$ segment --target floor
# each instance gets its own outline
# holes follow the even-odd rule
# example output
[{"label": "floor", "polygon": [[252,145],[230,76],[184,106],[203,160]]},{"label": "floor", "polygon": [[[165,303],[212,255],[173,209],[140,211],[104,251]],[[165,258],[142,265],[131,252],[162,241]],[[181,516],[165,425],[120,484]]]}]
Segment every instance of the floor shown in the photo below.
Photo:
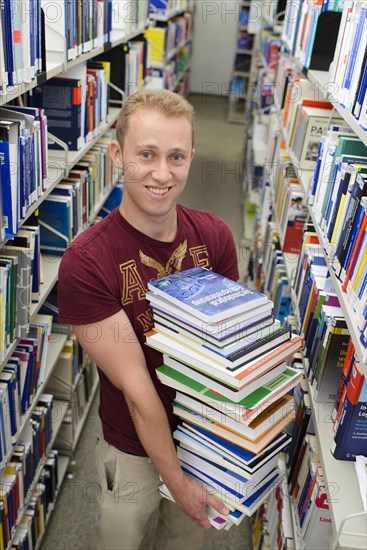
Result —
[{"label": "floor", "polygon": [[[188,184],[183,194],[181,202],[188,206],[215,212],[230,224],[237,244],[240,270],[242,281],[245,268],[245,260],[241,245],[243,234],[243,215],[241,169],[243,153],[244,133],[243,126],[227,123],[227,99],[220,97],[207,97],[196,95],[189,98],[193,104],[196,112],[196,129],[195,142],[196,154],[193,161]],[[98,489],[95,484],[94,443],[99,424],[98,413],[98,397],[91,407],[67,477],[62,485],[55,509],[51,516],[40,550],[92,550],[94,546],[94,528],[98,496]],[[250,521],[245,520],[239,527],[233,526],[228,532],[212,530],[208,532],[204,550],[251,550]],[[150,537],[148,535],[141,545],[141,550],[148,550]],[[150,532],[154,530],[154,518],[151,519]]]}]

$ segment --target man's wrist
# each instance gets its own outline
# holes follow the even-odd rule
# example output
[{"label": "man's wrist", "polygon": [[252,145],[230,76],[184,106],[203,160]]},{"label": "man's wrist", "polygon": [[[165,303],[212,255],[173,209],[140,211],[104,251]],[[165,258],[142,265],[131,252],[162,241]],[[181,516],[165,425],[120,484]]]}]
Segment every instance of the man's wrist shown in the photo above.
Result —
[{"label": "man's wrist", "polygon": [[175,468],[175,472],[171,472],[167,475],[165,476],[161,476],[164,482],[170,489],[172,492],[178,491],[184,486],[186,479],[186,477],[180,466],[178,466],[177,471]]}]

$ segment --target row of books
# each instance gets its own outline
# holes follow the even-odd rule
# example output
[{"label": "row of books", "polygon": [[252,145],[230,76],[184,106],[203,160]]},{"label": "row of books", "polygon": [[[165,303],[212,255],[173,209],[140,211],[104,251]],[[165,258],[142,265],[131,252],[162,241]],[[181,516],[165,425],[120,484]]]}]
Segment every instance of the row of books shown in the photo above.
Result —
[{"label": "row of books", "polygon": [[275,74],[276,69],[278,62],[280,49],[282,44],[279,34],[274,33],[272,29],[265,28],[261,31],[260,36],[259,49],[261,53],[266,64],[268,80]]},{"label": "row of books", "polygon": [[42,202],[39,209],[40,231],[40,251],[49,254],[61,255],[76,235],[92,222],[92,218],[99,212],[94,212],[95,206],[113,187],[120,175],[111,158],[110,145],[113,135],[112,131],[99,140],[95,144],[70,171],[68,178],[64,178]]},{"label": "row of books", "polygon": [[[67,401],[71,400],[72,394],[79,376],[86,364],[86,356],[84,350],[77,341],[74,333],[70,331],[70,336],[65,343],[62,351],[59,356],[54,368],[51,376],[47,383],[46,392],[52,394],[57,399]],[[57,330],[57,323],[55,323],[55,330]]]},{"label": "row of books", "polygon": [[[81,64],[70,69],[60,77],[52,78],[42,85],[37,87],[30,93],[29,102],[32,107],[42,108],[47,116],[49,132],[65,143],[70,150],[78,150],[98,135],[108,122],[109,100],[110,64],[106,62],[90,62]],[[49,143],[49,149],[60,149],[59,145],[50,136]]]},{"label": "row of books", "polygon": [[305,356],[308,360],[308,375],[313,401],[333,403],[334,441],[331,449],[335,457],[344,460],[354,460],[356,455],[365,453],[367,434],[367,424],[364,413],[367,396],[367,386],[358,360],[355,354],[354,344],[349,335],[345,320],[332,284],[316,234],[309,232],[305,233],[303,251],[298,266],[294,282],[294,291],[298,309],[299,327],[305,338]]},{"label": "row of books", "polygon": [[[284,550],[290,550],[294,548],[293,530],[289,496],[286,477],[281,483],[259,508],[253,518],[253,531],[252,536],[253,550],[265,550],[265,548],[281,548]],[[282,452],[279,457],[279,468],[286,473],[285,456]]]},{"label": "row of books", "polygon": [[166,18],[170,18],[171,16],[176,14],[182,11],[189,11],[193,9],[194,5],[194,0],[149,0],[149,15],[156,16],[161,16]]},{"label": "row of books", "polygon": [[4,0],[0,5],[0,94],[6,92],[8,86],[12,86],[31,81],[43,70],[44,44],[44,27],[42,23],[41,0]]},{"label": "row of books", "polygon": [[293,510],[295,521],[297,537],[301,542],[301,547],[309,549],[326,548],[330,543],[333,533],[331,512],[327,490],[327,485],[324,478],[316,436],[308,433],[304,437],[298,456],[297,463],[297,467],[294,471],[293,479],[290,482],[289,494],[293,499]]},{"label": "row of books", "polygon": [[159,26],[151,27],[146,30],[144,34],[145,38],[150,41],[149,58],[149,66],[162,68],[174,56],[178,49],[191,39],[192,29],[192,17],[191,13],[185,13],[184,16],[176,17],[168,22]]},{"label": "row of books", "polygon": [[4,470],[0,475],[0,502],[4,504],[5,521],[2,527],[5,532],[5,541],[13,537],[25,504],[30,496],[32,483],[42,459],[46,457],[52,436],[52,410],[53,396],[49,394],[42,394],[39,399],[37,405],[34,409],[28,422],[28,429],[24,431],[21,438],[13,450],[10,460]]},{"label": "row of books", "polygon": [[358,1],[349,1],[344,3],[343,16],[341,21],[335,57],[329,73],[329,79],[333,84],[333,88],[335,92],[334,96],[345,109],[352,114],[354,118],[358,120],[362,128],[367,130],[367,119],[366,115],[367,101],[367,57],[366,53],[367,43],[366,33],[367,29],[366,24],[366,12],[367,8],[364,2]]},{"label": "row of books", "polygon": [[[67,339],[46,386],[45,392],[52,394],[56,399],[69,402],[69,405],[58,433],[54,444],[55,448],[60,449],[64,455],[72,452],[75,447],[78,434],[90,407],[92,394],[96,384],[98,376],[96,366],[90,359],[78,342],[70,325],[60,324],[58,320],[58,289],[56,284],[41,307],[40,312],[45,315],[53,314],[53,334],[67,334]],[[107,202],[108,210],[114,208],[115,204],[119,204],[120,200],[116,202]],[[107,213],[101,212],[101,217]]]},{"label": "row of books", "polygon": [[118,60],[125,66],[124,85],[120,88],[124,90],[127,96],[143,88],[146,78],[150,72],[148,65],[149,53],[149,44],[146,40],[138,41],[134,40],[123,47],[125,60]]},{"label": "row of books", "polygon": [[27,225],[23,226],[15,238],[6,242],[1,252],[0,281],[1,306],[0,311],[1,319],[0,336],[0,361],[4,358],[8,346],[13,342],[15,338],[26,337],[29,329],[31,303],[39,301],[42,278],[40,256],[40,235],[37,217],[33,214]]},{"label": "row of books", "polygon": [[[229,517],[219,515],[213,510],[208,510],[210,521],[218,529],[228,529],[234,524],[239,524],[246,515],[252,515],[267,495],[280,482],[281,474],[277,467],[277,453],[290,441],[284,430],[294,417],[295,412],[292,398],[288,393],[300,380],[302,373],[287,366],[286,362],[302,345],[302,338],[292,335],[287,325],[283,327],[272,316],[273,304],[266,296],[202,268],[195,268],[159,279],[148,284],[147,298],[153,311],[154,330],[146,334],[146,343],[164,354],[164,364],[156,370],[159,381],[177,390],[172,410],[182,420],[173,436],[179,441],[177,453],[184,472],[205,485],[218,499],[226,503],[230,509]],[[167,487],[161,486],[161,493],[171,499]]]},{"label": "row of books", "polygon": [[120,107],[124,96],[132,93],[143,87],[150,73],[149,58],[149,41],[145,39],[143,35],[136,39],[132,40],[125,44],[119,45],[97,56],[94,60],[95,63],[108,63],[110,68],[109,73],[109,81],[111,85],[109,88],[109,101],[110,105],[116,105]]},{"label": "row of books", "polygon": [[343,365],[346,351],[350,338],[349,331],[333,285],[327,265],[316,234],[311,229],[304,232],[299,259],[293,283],[293,287],[299,322],[299,331],[304,334],[305,342],[304,353],[308,360],[308,376],[310,383],[314,390],[313,400],[323,402],[334,402],[336,397],[341,378],[341,369]]},{"label": "row of books", "polygon": [[1,239],[10,239],[17,234],[20,222],[26,217],[28,209],[41,195],[46,189],[48,156],[47,141],[47,118],[42,108],[8,106],[0,109],[0,114],[2,119],[0,123],[0,156],[1,160],[0,167],[1,193],[2,213],[0,225]]},{"label": "row of books", "polygon": [[271,168],[264,173],[264,178],[269,178],[270,190],[275,217],[281,241],[281,246],[284,253],[298,253],[301,244],[303,228],[308,215],[308,208],[306,201],[305,193],[298,177],[298,173],[289,155],[283,135],[279,127],[279,122],[276,115],[272,115],[269,130],[270,137],[267,162],[268,161]]},{"label": "row of books", "polygon": [[[51,510],[56,498],[59,486],[58,469],[58,453],[56,449],[49,452],[42,469],[38,482],[29,494],[24,507],[20,516],[17,520],[12,532],[10,530],[9,511],[6,507],[6,499],[0,501],[0,550],[6,550],[11,542],[11,548],[18,550],[26,550],[30,548],[36,548],[41,538],[44,533],[48,515]],[[9,466],[9,471],[8,476],[16,476],[23,459],[21,448],[18,454],[14,456],[14,461]],[[17,489],[18,478],[15,485]],[[11,496],[16,495],[16,490]]]},{"label": "row of books", "polygon": [[[150,83],[148,83],[147,87],[153,86],[155,88],[162,88],[177,92],[179,84],[188,73],[191,55],[191,43],[188,43],[187,45],[180,47],[176,54],[166,65],[163,69],[153,68],[151,71],[151,76]],[[183,90],[181,95],[185,95]]]},{"label": "row of books", "polygon": [[[83,364],[83,368],[79,375],[75,380],[72,386],[68,386],[67,391],[71,392],[69,405],[62,423],[55,440],[55,447],[60,450],[64,454],[72,453],[75,448],[77,437],[80,433],[80,428],[84,422],[91,405],[91,401],[98,377],[96,366],[89,358],[86,358]],[[66,377],[70,376],[67,364],[62,367]],[[50,385],[54,386],[54,378],[52,377],[50,381]],[[49,391],[48,385],[46,390]],[[94,422],[95,416],[92,417]],[[65,384],[64,389],[67,389]]]},{"label": "row of books", "polygon": [[[331,451],[335,458],[342,460],[351,460],[356,461],[358,456],[366,456],[367,426],[367,421],[365,412],[367,405],[367,382],[361,370],[361,365],[355,356],[353,343],[350,341],[348,347],[342,371],[342,377],[334,407],[333,416],[333,420],[334,440],[331,446]],[[360,483],[362,491],[364,485]],[[363,503],[365,495],[362,494]]]},{"label": "row of books", "polygon": [[[347,351],[353,345],[326,263],[324,253],[312,226],[306,225],[300,248],[300,255],[295,271],[292,292],[297,315],[297,328],[305,339],[304,355],[307,362],[306,371],[312,391],[313,402],[330,402],[334,404],[334,417],[343,418],[343,425],[336,440],[343,443],[335,443],[333,452],[336,457],[346,459],[354,456],[357,451],[361,452],[366,439],[363,426],[363,415],[357,416],[365,400],[362,374],[358,374],[357,379],[359,383],[352,384],[349,391],[350,399],[346,401],[346,381],[351,374],[352,368],[356,361],[354,355]],[[272,222],[267,222],[267,226],[263,224],[261,230],[263,235],[256,249],[259,265],[257,288],[266,292],[274,299],[274,292],[279,286],[279,293],[287,283],[284,261],[276,225]],[[264,194],[260,204],[264,219],[268,220],[271,212]],[[351,408],[355,412],[345,419],[341,414],[343,406]],[[358,427],[345,428],[354,423],[358,419]],[[311,417],[311,404],[310,399],[307,408]],[[341,395],[345,396],[341,403]],[[269,185],[264,185],[265,191]]]},{"label": "row of books", "polygon": [[[333,417],[334,421],[335,442],[331,448],[336,459],[351,460],[359,453],[363,454],[367,436],[367,428],[363,412],[366,400],[367,388],[357,360],[354,354],[354,347],[325,261],[325,257],[313,228],[307,227],[302,240],[301,251],[295,271],[292,292],[297,315],[297,330],[305,337],[304,360],[309,385],[312,389],[312,402],[332,403],[334,407]],[[261,278],[260,288],[268,292],[287,283],[283,280],[284,266],[278,237],[272,223],[269,222],[262,250],[262,263],[261,268],[266,275]],[[306,391],[303,391],[301,412],[307,411],[307,427],[311,416],[311,399]],[[289,455],[294,455],[289,447]],[[351,385],[347,384],[352,377]],[[303,424],[299,420],[298,427]],[[298,434],[303,438],[302,431]]]},{"label": "row of books", "polygon": [[253,41],[254,37],[250,34],[245,31],[240,31],[237,36],[237,50],[250,52],[252,50],[253,46]]},{"label": "row of books", "polygon": [[336,276],[341,282],[343,290],[346,294],[355,312],[358,328],[362,331],[367,318],[366,299],[367,274],[365,269],[367,206],[366,198],[367,180],[367,146],[346,128],[333,126],[321,140],[310,199],[315,217],[323,237],[323,246]]},{"label": "row of books", "polygon": [[281,242],[278,231],[277,224],[269,221],[265,235],[264,243],[261,251],[262,255],[262,270],[263,274],[261,284],[257,288],[268,295],[270,299],[274,302],[274,316],[282,322],[286,321],[290,315],[292,310],[291,306],[290,287],[285,262],[284,255],[281,249]]},{"label": "row of books", "polygon": [[121,36],[122,33],[126,38],[138,32],[142,32],[149,22],[148,17],[151,2],[144,0],[120,0],[117,2],[112,2],[112,12],[111,35],[112,40],[116,36]]},{"label": "row of books", "polygon": [[[327,42],[333,42],[333,34],[337,34],[340,17],[335,18],[334,13],[342,11],[344,2],[339,0],[329,0],[326,2],[318,0],[293,0],[287,2],[282,38],[287,45],[292,55],[299,59],[305,69],[309,69],[316,44],[318,47],[318,40],[323,40],[324,50],[324,54],[327,53]],[[336,18],[336,30],[332,29],[331,25]],[[325,34],[325,30],[329,27],[329,34]],[[335,47],[335,43],[333,43],[331,49],[333,52]],[[325,70],[328,70],[328,65]]]},{"label": "row of books", "polygon": [[0,431],[1,435],[0,448],[0,469],[4,466],[12,450],[12,446],[17,442],[21,430],[26,420],[29,408],[34,402],[37,392],[44,380],[48,349],[51,336],[52,316],[38,314],[32,324],[26,338],[20,339],[13,353],[1,370],[0,377]]},{"label": "row of books", "polygon": [[70,61],[81,55],[110,41],[110,34],[112,26],[112,8],[114,3],[110,0],[84,0],[80,2],[71,2],[68,0],[62,0],[56,3],[49,0],[41,0],[41,6],[44,13],[44,17],[46,25],[46,49],[52,51],[51,43],[56,39],[55,35],[60,35],[65,37],[66,45],[66,60]]},{"label": "row of books", "polygon": [[[287,45],[290,52],[306,69],[310,68],[325,71],[328,75],[328,80],[324,91],[330,93],[332,100],[337,102],[345,108],[358,122],[363,129],[367,129],[366,108],[367,69],[366,64],[366,7],[363,2],[351,0],[340,2],[320,2],[316,0],[299,1],[287,3],[285,22],[282,38]],[[315,48],[320,55],[315,55]]]},{"label": "row of books", "polygon": [[[7,241],[2,249],[0,259],[0,294],[1,300],[0,315],[1,319],[0,330],[0,362],[6,357],[7,350],[16,338],[26,338],[29,330],[31,305],[39,301],[43,277],[43,261],[41,252],[60,255],[76,234],[89,224],[100,211],[95,211],[95,206],[113,187],[120,175],[111,160],[109,146],[113,133],[102,138],[71,170],[68,178],[63,179],[45,199],[38,210],[27,221],[27,225],[23,225],[14,239]],[[111,209],[119,204],[122,193],[122,184],[119,184],[115,201],[106,203]]]},{"label": "row of books", "polygon": [[284,108],[282,118],[282,125],[283,127],[288,149],[294,152],[298,162],[298,166],[303,170],[312,170],[315,168],[320,140],[332,123],[342,124],[343,120],[338,114],[333,114],[333,106],[330,102],[314,100],[315,92],[315,88],[313,84],[309,79],[294,77],[289,80],[284,103]]}]

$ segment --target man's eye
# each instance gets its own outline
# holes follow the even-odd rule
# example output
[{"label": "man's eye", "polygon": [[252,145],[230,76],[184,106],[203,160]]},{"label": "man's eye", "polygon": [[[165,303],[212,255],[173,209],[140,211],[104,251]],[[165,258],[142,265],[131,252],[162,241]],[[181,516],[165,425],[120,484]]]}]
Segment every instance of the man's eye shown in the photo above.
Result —
[{"label": "man's eye", "polygon": [[146,159],[152,158],[151,157],[151,153],[146,151],[145,151],[141,153],[141,156]]},{"label": "man's eye", "polygon": [[176,154],[172,156],[172,158],[174,161],[178,161],[182,160],[182,156],[178,154]]}]

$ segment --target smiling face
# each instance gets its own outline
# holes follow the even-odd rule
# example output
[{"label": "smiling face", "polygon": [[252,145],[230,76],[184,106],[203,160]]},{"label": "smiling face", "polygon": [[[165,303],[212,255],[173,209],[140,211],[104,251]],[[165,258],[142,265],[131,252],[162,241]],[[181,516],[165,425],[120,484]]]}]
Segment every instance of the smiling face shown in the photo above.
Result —
[{"label": "smiling face", "polygon": [[123,151],[115,141],[112,150],[115,162],[124,172],[124,191],[120,210],[124,218],[132,225],[141,231],[149,235],[160,226],[164,233],[173,231],[176,226],[176,209],[177,199],[185,187],[193,154],[191,128],[187,119],[183,117],[168,117],[159,111],[141,107],[130,118],[124,141]]}]

